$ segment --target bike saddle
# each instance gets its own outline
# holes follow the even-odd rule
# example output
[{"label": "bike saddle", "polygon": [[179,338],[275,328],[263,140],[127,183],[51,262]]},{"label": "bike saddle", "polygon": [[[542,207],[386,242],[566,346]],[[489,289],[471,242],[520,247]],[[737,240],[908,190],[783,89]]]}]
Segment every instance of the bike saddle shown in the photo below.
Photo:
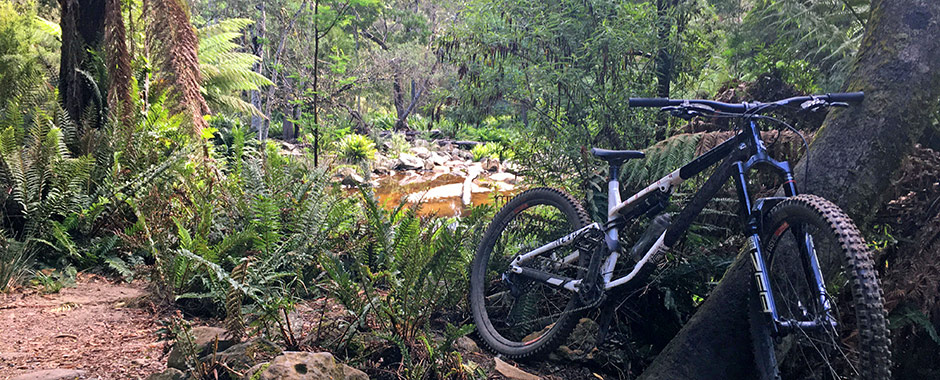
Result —
[{"label": "bike saddle", "polygon": [[632,150],[611,150],[596,148],[592,148],[590,152],[597,157],[606,161],[622,163],[630,159],[646,157],[644,152]]}]

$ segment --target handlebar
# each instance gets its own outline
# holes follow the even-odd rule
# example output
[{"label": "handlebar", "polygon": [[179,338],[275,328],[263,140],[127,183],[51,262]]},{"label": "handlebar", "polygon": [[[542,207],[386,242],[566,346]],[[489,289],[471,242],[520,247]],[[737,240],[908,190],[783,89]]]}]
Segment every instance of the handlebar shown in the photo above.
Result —
[{"label": "handlebar", "polygon": [[849,93],[830,93],[823,95],[802,96],[789,98],[773,102],[765,103],[758,102],[728,103],[709,100],[695,99],[644,98],[630,98],[628,103],[630,107],[664,107],[690,105],[694,104],[707,106],[717,111],[726,113],[743,114],[749,111],[756,110],[762,108],[772,108],[772,106],[782,106],[795,103],[802,104],[806,102],[818,102],[826,104],[837,103],[856,103],[861,102],[864,98],[864,92],[853,92]]}]

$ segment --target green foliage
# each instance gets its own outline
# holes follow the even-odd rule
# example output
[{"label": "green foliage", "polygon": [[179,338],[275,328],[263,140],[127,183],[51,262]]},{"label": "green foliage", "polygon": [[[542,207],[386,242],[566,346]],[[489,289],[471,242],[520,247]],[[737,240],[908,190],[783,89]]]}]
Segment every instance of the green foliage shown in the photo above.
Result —
[{"label": "green foliage", "polygon": [[74,157],[67,147],[68,140],[76,138],[76,131],[56,102],[56,94],[39,86],[10,98],[0,114],[0,193],[0,206],[4,211],[5,222],[4,254],[11,261],[1,270],[4,287],[21,272],[35,253],[53,257],[59,254],[75,258],[79,255],[63,224],[69,224],[72,217],[84,209],[91,202],[89,181],[96,159],[90,155]]},{"label": "green foliage", "polygon": [[60,37],[57,25],[41,18],[36,14],[35,5],[28,3],[5,2],[0,3],[0,88],[4,89],[0,94],[0,110],[6,107],[11,98],[29,91],[36,85],[45,81],[44,74],[48,72],[56,73],[58,66],[58,57],[57,53]]},{"label": "green foliage", "polygon": [[482,226],[485,209],[472,210],[468,217],[460,219],[422,219],[414,209],[406,209],[404,201],[392,210],[385,210],[369,192],[361,192],[365,227],[360,230],[360,235],[351,237],[349,242],[359,242],[341,254],[320,256],[320,263],[330,280],[328,289],[333,298],[343,304],[355,321],[335,344],[344,347],[354,337],[355,325],[373,315],[380,328],[374,334],[391,343],[401,351],[404,376],[408,378],[423,378],[430,370],[442,376],[450,371],[442,363],[447,362],[449,347],[456,338],[466,334],[471,328],[466,326],[452,330],[442,346],[429,343],[428,323],[433,315],[453,308],[464,299],[468,282],[466,268],[472,258],[472,249]]},{"label": "green foliage", "polygon": [[29,269],[35,250],[30,242],[23,242],[8,238],[5,230],[0,230],[0,291],[4,291],[21,282]]},{"label": "green foliage", "polygon": [[388,141],[388,156],[392,158],[397,158],[402,153],[408,153],[411,148],[411,144],[407,140],[403,133],[392,133]]},{"label": "green foliage", "polygon": [[342,159],[351,164],[360,164],[374,160],[375,154],[377,151],[374,143],[369,137],[357,134],[349,134],[342,138],[337,144],[338,155]]},{"label": "green foliage", "polygon": [[242,91],[258,90],[265,86],[274,85],[270,80],[251,69],[260,61],[259,57],[248,53],[236,51],[242,47],[234,41],[243,37],[241,30],[254,23],[250,20],[237,18],[224,20],[216,24],[206,26],[198,30],[199,44],[199,64],[203,76],[202,91],[211,109],[262,116],[261,110],[241,98]]},{"label": "green foliage", "polygon": [[770,72],[780,72],[785,80],[805,91],[815,91],[816,87],[807,85],[811,83],[823,91],[838,91],[849,71],[852,60],[860,44],[870,10],[868,0],[822,1],[790,0],[762,0],[755,3],[754,9],[747,13],[742,23],[729,40],[729,61],[747,77]]}]

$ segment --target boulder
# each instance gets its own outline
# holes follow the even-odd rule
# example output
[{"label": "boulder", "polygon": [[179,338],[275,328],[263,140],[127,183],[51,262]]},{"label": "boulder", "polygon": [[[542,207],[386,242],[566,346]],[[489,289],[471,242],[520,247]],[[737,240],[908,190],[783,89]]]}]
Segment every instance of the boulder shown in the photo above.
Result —
[{"label": "boulder", "polygon": [[482,352],[476,343],[470,338],[466,336],[462,336],[455,341],[455,347],[460,351],[466,353],[478,353]]},{"label": "boulder", "polygon": [[431,153],[428,159],[433,165],[438,166],[443,166],[448,162],[448,158],[447,158],[436,152],[432,153]]},{"label": "boulder", "polygon": [[467,150],[459,149],[455,151],[455,155],[465,160],[472,160],[473,158],[473,153]]},{"label": "boulder", "polygon": [[488,177],[489,179],[496,182],[501,182],[509,184],[516,184],[518,180],[516,175],[510,173],[504,172],[500,172],[498,173],[494,173]]},{"label": "boulder", "polygon": [[352,167],[345,166],[340,168],[339,168],[334,176],[340,178],[340,181],[343,185],[352,187],[357,186],[366,182],[364,178],[360,175],[356,169]]},{"label": "boulder", "polygon": [[424,161],[417,157],[413,155],[405,153],[400,153],[398,160],[398,164],[396,165],[396,169],[403,170],[416,170],[424,168]]},{"label": "boulder", "polygon": [[85,379],[85,371],[68,369],[48,369],[24,374],[12,378],[9,380],[68,380]]},{"label": "boulder", "polygon": [[426,147],[422,146],[416,146],[411,149],[414,154],[415,155],[420,158],[425,159],[430,158],[431,154],[430,150]]},{"label": "boulder", "polygon": [[484,169],[491,172],[499,172],[501,169],[501,165],[499,160],[494,158],[485,158],[481,160],[481,164]]},{"label": "boulder", "polygon": [[451,172],[451,170],[449,166],[436,166],[432,169],[434,174],[447,174]]},{"label": "boulder", "polygon": [[[255,338],[243,343],[235,345],[222,352],[218,353],[215,360],[226,365],[228,367],[237,371],[242,372],[260,363],[266,362],[281,354],[282,350],[269,340],[262,338]],[[203,360],[209,360],[212,359],[208,357]]]},{"label": "boulder", "polygon": [[260,380],[341,380],[345,379],[354,380],[367,380],[368,376],[363,372],[344,364],[336,362],[331,354],[327,352],[316,353],[302,352],[285,352],[272,360],[268,366],[256,376]]},{"label": "boulder", "polygon": [[380,174],[388,174],[396,167],[397,161],[389,158],[382,154],[376,154],[375,159],[373,163],[373,172]]},{"label": "boulder", "polygon": [[160,373],[151,374],[146,380],[182,380],[186,378],[186,374],[178,369],[173,368],[169,368],[165,371]]},{"label": "boulder", "polygon": [[[222,351],[234,345],[236,341],[232,339],[225,329],[221,328],[205,326],[200,326],[191,329],[191,333],[195,347],[198,356],[204,356],[214,345],[217,338],[218,340],[218,351]],[[178,342],[173,345],[168,356],[167,364],[168,368],[174,368],[185,371],[187,367],[185,358]]]}]

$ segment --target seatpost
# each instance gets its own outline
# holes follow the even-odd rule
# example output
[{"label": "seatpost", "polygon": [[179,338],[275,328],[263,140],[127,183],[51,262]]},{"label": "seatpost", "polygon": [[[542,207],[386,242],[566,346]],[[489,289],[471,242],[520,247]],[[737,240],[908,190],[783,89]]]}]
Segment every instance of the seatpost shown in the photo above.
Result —
[{"label": "seatpost", "polygon": [[608,221],[614,220],[614,216],[610,216],[610,211],[612,210],[621,203],[621,199],[619,185],[619,180],[620,162],[610,162],[609,165],[608,192]]}]

